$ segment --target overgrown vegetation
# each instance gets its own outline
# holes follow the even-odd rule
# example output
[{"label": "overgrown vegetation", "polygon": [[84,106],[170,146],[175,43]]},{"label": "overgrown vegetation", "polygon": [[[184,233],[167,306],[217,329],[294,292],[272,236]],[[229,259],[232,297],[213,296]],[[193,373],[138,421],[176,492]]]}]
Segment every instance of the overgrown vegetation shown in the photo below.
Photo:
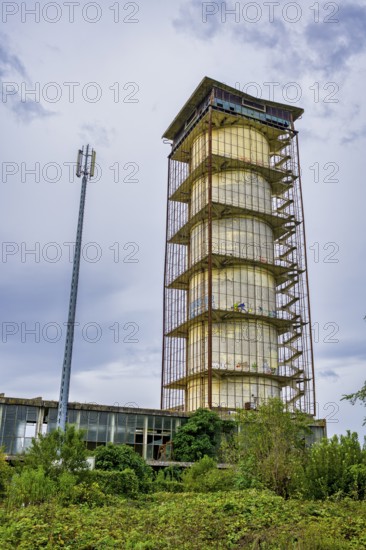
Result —
[{"label": "overgrown vegetation", "polygon": [[191,491],[204,493],[209,492],[224,491],[228,491],[235,488],[236,484],[236,472],[231,468],[220,470],[218,469],[215,460],[206,456],[204,458],[197,462],[190,468],[185,471],[182,477],[183,485],[185,491]]},{"label": "overgrown vegetation", "polygon": [[221,439],[222,427],[223,423],[216,413],[206,409],[198,409],[178,431],[173,438],[174,459],[179,461],[194,462],[206,456],[213,457],[217,455]]},{"label": "overgrown vegetation", "polygon": [[287,497],[302,491],[306,454],[305,437],[309,431],[308,424],[308,417],[300,412],[292,413],[285,411],[283,402],[278,399],[273,399],[256,410],[240,411],[237,416],[239,431],[232,445],[226,448],[226,461],[236,465],[238,473],[237,481],[240,488],[266,488],[272,490],[281,496]]},{"label": "overgrown vegetation", "polygon": [[[129,484],[133,486],[134,482],[132,480],[134,474],[137,484],[138,490],[142,492],[149,492],[151,489],[151,485],[153,474],[152,470],[146,463],[132,448],[127,445],[115,445],[110,443],[105,446],[98,447],[95,453],[95,468],[104,472],[112,472],[115,474],[122,474],[128,470],[124,477],[130,479]],[[114,478],[118,480],[118,476]]]},{"label": "overgrown vegetation", "polygon": [[65,431],[58,429],[48,434],[44,435],[40,434],[37,440],[33,438],[31,446],[25,454],[25,467],[32,469],[37,469],[42,468],[46,476],[56,479],[64,472],[68,472],[75,475],[82,475],[88,468],[86,457],[86,447],[83,438],[84,432],[76,429],[74,425],[69,425]]},{"label": "overgrown vegetation", "polygon": [[320,442],[311,448],[305,469],[306,475],[306,481],[305,494],[308,498],[323,499],[333,496],[343,497],[347,496],[358,500],[365,499],[366,493],[366,450],[362,449],[356,433],[352,433],[348,431],[346,436],[341,435],[339,438],[335,435],[330,439],[324,439]]},{"label": "overgrown vegetation", "polygon": [[162,492],[144,496],[137,500],[120,499],[112,504],[96,507],[72,504],[66,507],[54,502],[7,511],[0,508],[0,547],[4,550],[68,549],[89,550],[123,549],[128,550],[176,550],[180,548],[188,550],[232,550],[236,549],[313,550],[363,549],[366,545],[366,503],[346,499],[340,502],[322,501],[315,502],[292,499],[286,500],[268,491],[250,490],[224,491],[205,494],[193,493],[171,494]]},{"label": "overgrown vegetation", "polygon": [[[309,448],[305,445],[308,419],[305,415],[286,412],[281,401],[273,399],[255,411],[241,411],[237,416],[238,431],[234,435],[232,422],[225,423],[212,411],[198,410],[174,437],[175,456],[181,460],[195,462],[189,469],[173,466],[154,472],[130,446],[109,444],[95,449],[95,470],[88,469],[83,433],[68,425],[64,432],[55,431],[36,440],[15,469],[6,463],[4,454],[0,452],[0,549],[70,548],[93,549],[122,548],[139,550],[224,548],[283,549],[309,550],[320,549],[364,548],[366,543],[366,448],[362,447],[355,433],[323,440]],[[218,460],[227,464],[218,468]]]},{"label": "overgrown vegetation", "polygon": [[1,499],[5,496],[6,489],[11,477],[11,470],[7,462],[6,461],[6,457],[2,449],[0,447],[0,499]]}]

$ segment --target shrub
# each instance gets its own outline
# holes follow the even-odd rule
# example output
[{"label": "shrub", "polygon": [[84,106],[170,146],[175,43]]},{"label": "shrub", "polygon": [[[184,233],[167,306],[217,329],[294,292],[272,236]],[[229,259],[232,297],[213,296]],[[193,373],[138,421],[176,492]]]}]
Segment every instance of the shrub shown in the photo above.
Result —
[{"label": "shrub", "polygon": [[366,500],[366,464],[355,464],[348,467],[349,489],[349,494],[356,500]]},{"label": "shrub", "polygon": [[226,460],[236,464],[239,472],[238,482],[241,488],[265,487],[286,498],[292,495],[298,495],[303,490],[303,466],[307,451],[305,445],[306,435],[309,431],[309,417],[298,411],[290,412],[286,410],[283,402],[277,398],[272,398],[255,410],[248,410],[238,411],[236,417],[240,429],[235,439],[235,445],[228,451]]},{"label": "shrub", "polygon": [[182,476],[184,469],[180,467],[176,466],[169,466],[164,468],[160,469],[159,474],[162,473],[165,480],[168,481],[182,481]]},{"label": "shrub", "polygon": [[94,470],[89,473],[89,482],[98,484],[100,488],[105,494],[120,495],[125,495],[134,498],[138,495],[139,485],[139,481],[134,470],[127,468],[121,472],[122,471],[112,471]]},{"label": "shrub", "polygon": [[211,458],[206,456],[196,463],[183,474],[183,486],[186,491],[203,492],[212,492],[232,489],[235,485],[236,474],[232,469],[222,470],[218,470],[216,462]]},{"label": "shrub", "polygon": [[44,473],[55,479],[63,472],[68,471],[78,476],[88,469],[86,458],[86,447],[83,438],[84,432],[76,429],[74,425],[67,425],[65,431],[58,429],[51,432],[45,435],[39,434],[38,438],[33,438],[31,447],[27,451],[25,455],[25,465],[29,468],[37,469],[42,466]]},{"label": "shrub", "polygon": [[42,467],[39,467],[37,470],[25,468],[19,473],[14,474],[7,490],[8,502],[10,506],[18,507],[21,506],[27,506],[33,504],[39,504],[48,500],[56,491],[56,485],[51,479],[47,477]]},{"label": "shrub", "polygon": [[57,491],[57,497],[59,501],[63,504],[68,504],[73,501],[74,491],[74,487],[77,483],[77,479],[74,475],[69,472],[63,472],[58,479],[57,486],[58,484]]},{"label": "shrub", "polygon": [[155,478],[153,486],[155,491],[169,492],[174,493],[183,492],[184,488],[182,482],[177,480],[173,478],[169,470],[167,474],[166,470],[175,467],[169,467],[162,470],[160,470]]},{"label": "shrub", "polygon": [[123,470],[130,469],[134,471],[137,477],[139,485],[139,490],[142,492],[147,492],[151,489],[152,477],[152,469],[146,463],[142,457],[138,454],[128,445],[115,445],[110,443],[105,446],[98,447],[95,452],[95,466],[96,470],[111,471],[118,471],[122,472]]},{"label": "shrub", "polygon": [[348,431],[346,436],[334,436],[330,439],[325,438],[318,443],[314,444],[310,450],[308,461],[306,468],[306,496],[310,498],[321,499],[337,495],[341,497],[344,496],[349,496],[356,499],[360,499],[364,498],[366,489],[366,458],[365,451],[361,449],[357,434]]},{"label": "shrub", "polygon": [[236,485],[240,489],[249,489],[253,488],[258,489],[263,489],[264,485],[260,480],[258,469],[259,470],[256,459],[253,455],[249,454],[243,458],[237,467]]},{"label": "shrub", "polygon": [[0,498],[3,498],[5,496],[6,490],[7,487],[12,475],[11,468],[7,462],[5,456],[4,452],[3,452],[0,447]]},{"label": "shrub", "polygon": [[83,482],[74,486],[72,490],[71,501],[74,504],[86,504],[91,507],[96,506],[101,506],[107,502],[106,496],[97,483],[95,482],[91,483]]}]

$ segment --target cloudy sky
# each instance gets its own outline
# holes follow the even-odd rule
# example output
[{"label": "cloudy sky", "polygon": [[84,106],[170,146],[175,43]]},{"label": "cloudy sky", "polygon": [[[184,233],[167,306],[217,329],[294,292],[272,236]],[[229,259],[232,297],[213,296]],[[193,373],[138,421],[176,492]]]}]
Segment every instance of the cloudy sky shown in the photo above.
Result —
[{"label": "cloudy sky", "polygon": [[366,80],[366,2],[241,2],[159,1],[87,2],[2,2],[0,45],[2,172],[0,218],[2,240],[1,299],[2,338],[0,363],[1,375],[0,391],[8,396],[58,398],[64,343],[80,187],[72,168],[78,148],[89,142],[97,151],[98,175],[88,186],[73,361],[70,400],[159,408],[161,360],[163,266],[168,145],[160,137],[203,76],[209,76],[254,95],[303,107],[306,113],[298,122],[308,249],[318,410],[328,421],[328,434],[343,433],[349,428],[362,433],[363,408],[340,401],[342,394],[358,390],[365,379],[366,300],[365,205],[366,108],[364,100]]}]

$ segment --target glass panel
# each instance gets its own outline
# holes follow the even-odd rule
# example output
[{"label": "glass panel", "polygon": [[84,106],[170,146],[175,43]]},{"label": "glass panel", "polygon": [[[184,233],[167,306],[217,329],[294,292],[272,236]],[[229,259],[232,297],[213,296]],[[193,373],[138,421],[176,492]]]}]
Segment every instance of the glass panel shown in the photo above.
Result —
[{"label": "glass panel", "polygon": [[37,420],[37,408],[35,407],[27,407],[26,412],[26,417],[27,421],[31,421],[36,422]]},{"label": "glass panel", "polygon": [[138,414],[140,415],[136,415],[136,427],[139,428],[143,428],[144,424],[144,415]]}]

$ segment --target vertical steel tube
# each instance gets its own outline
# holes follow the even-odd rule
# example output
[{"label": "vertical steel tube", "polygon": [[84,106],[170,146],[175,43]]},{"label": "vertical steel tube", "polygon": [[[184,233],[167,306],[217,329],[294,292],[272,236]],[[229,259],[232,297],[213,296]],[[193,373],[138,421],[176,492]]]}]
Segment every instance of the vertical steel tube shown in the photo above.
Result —
[{"label": "vertical steel tube", "polygon": [[[303,200],[301,176],[300,158],[299,151],[298,135],[296,132],[296,150],[298,169],[299,172],[298,177],[299,192],[300,198],[303,233],[303,238],[304,248],[303,246],[306,287],[306,303],[308,312],[309,328],[310,354],[311,362],[312,380],[313,408],[312,413],[315,417],[317,413],[316,408],[315,379],[314,360],[314,356],[312,332],[312,327],[311,312],[310,301],[309,278],[307,256],[307,246],[305,226],[304,207]],[[311,404],[309,404],[309,408],[311,408]]]},{"label": "vertical steel tube", "polygon": [[[169,208],[170,204],[169,200],[171,180],[171,160],[169,155],[168,165],[167,188],[167,199],[166,222],[166,236],[165,249],[164,272],[163,297],[163,326],[162,349],[162,360],[161,383],[161,395],[160,404],[162,410],[167,407],[164,399],[165,395],[165,389],[164,391],[166,368],[166,361],[171,361],[171,354],[167,357],[166,349],[167,341],[166,333],[167,327],[167,310],[166,312],[167,304],[166,296],[167,290],[167,276],[168,272],[167,268],[168,256],[168,238],[169,216]],[[169,399],[168,408],[171,408],[170,397],[170,392],[169,394]]]},{"label": "vertical steel tube", "polygon": [[88,175],[87,169],[89,144],[86,150],[84,174],[82,180],[78,222],[77,229],[76,242],[74,255],[72,277],[69,306],[67,330],[63,364],[61,381],[59,402],[57,418],[57,427],[64,431],[66,426],[67,410],[69,395],[72,356],[74,335],[75,317],[77,298],[82,236],[84,213],[86,190]]},{"label": "vertical steel tube", "polygon": [[208,371],[208,407],[212,409],[212,298],[213,294],[212,289],[212,108],[210,104],[209,111],[208,145],[208,347],[207,351]]}]

